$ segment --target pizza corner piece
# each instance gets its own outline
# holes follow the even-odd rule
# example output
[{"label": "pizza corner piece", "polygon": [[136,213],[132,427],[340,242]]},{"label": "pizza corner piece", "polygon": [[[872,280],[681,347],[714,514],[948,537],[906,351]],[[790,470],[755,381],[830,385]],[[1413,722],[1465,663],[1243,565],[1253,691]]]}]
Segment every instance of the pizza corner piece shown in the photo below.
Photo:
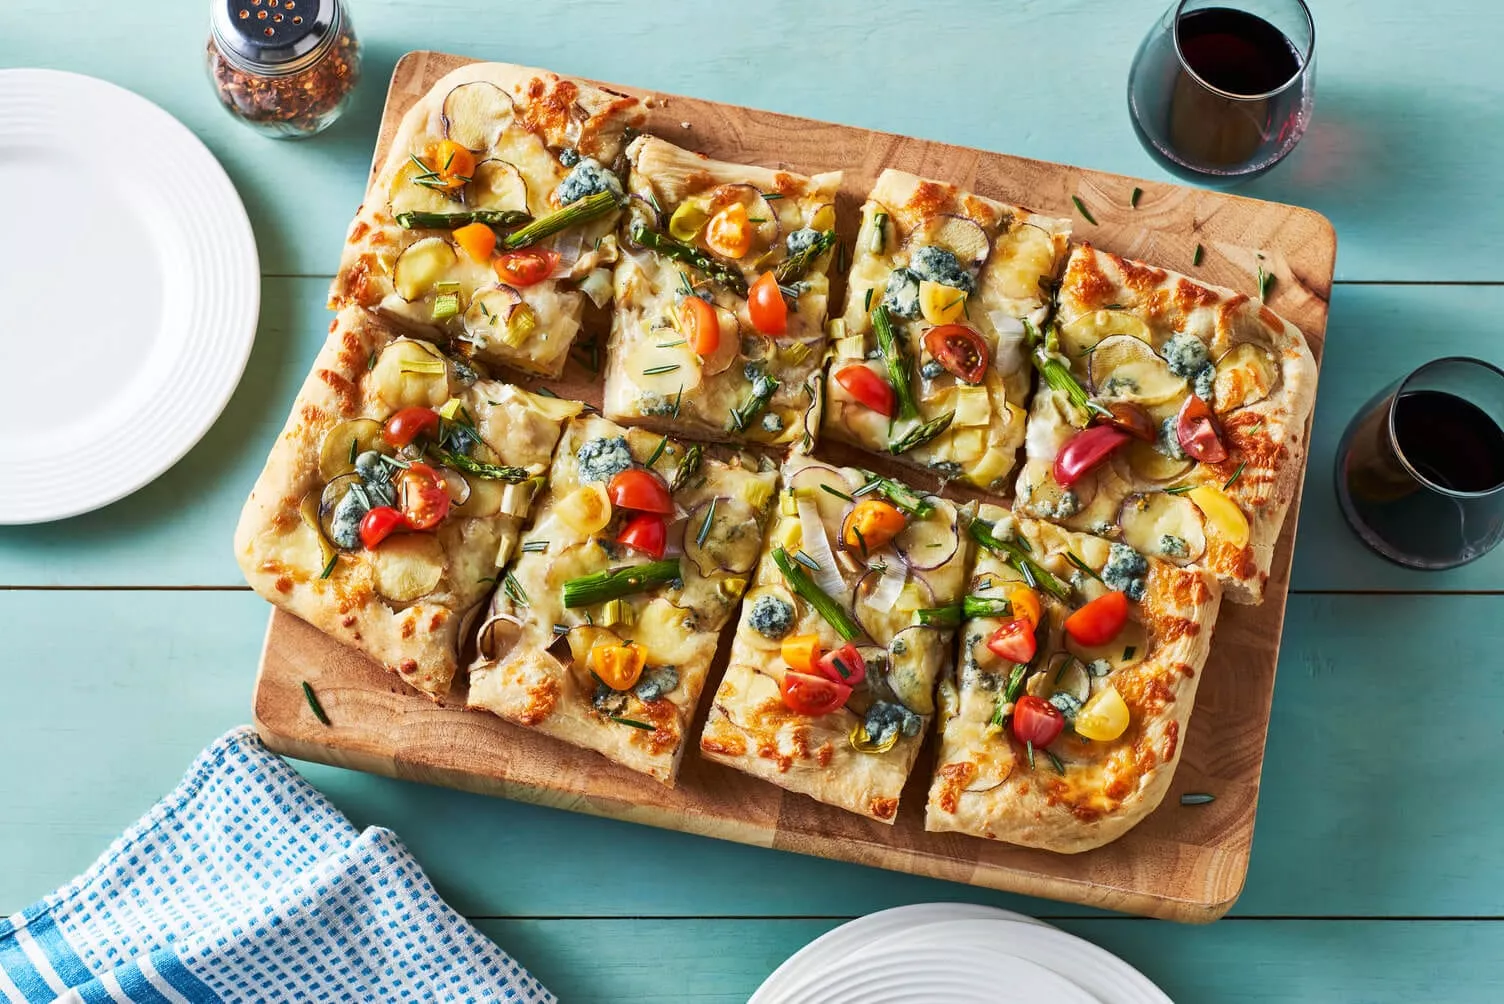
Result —
[{"label": "pizza corner piece", "polygon": [[805,176],[782,170],[713,160],[645,134],[628,146],[630,207],[614,277],[615,294],[604,398],[605,415],[617,421],[707,440],[811,448],[818,431],[830,267],[836,245],[835,204],[840,172]]},{"label": "pizza corner piece", "polygon": [[903,789],[935,711],[934,686],[951,661],[955,623],[950,609],[963,595],[971,543],[960,527],[964,514],[950,500],[918,493],[901,482],[796,456],[786,462],[778,510],[736,628],[728,666],[708,714],[699,745],[704,756],[780,786],[882,823],[893,824]]},{"label": "pizza corner piece", "polygon": [[385,666],[410,685],[437,700],[449,692],[464,635],[509,555],[566,419],[579,411],[579,404],[542,397],[496,381],[481,379],[464,361],[446,355],[433,343],[401,335],[358,307],[340,312],[241,515],[235,538],[236,557],[249,583],[262,596]]},{"label": "pizza corner piece", "polygon": [[610,295],[610,268],[616,257],[615,229],[623,198],[621,153],[630,130],[641,124],[644,112],[638,100],[544,71],[493,63],[476,63],[459,68],[439,80],[404,116],[348,234],[342,262],[330,293],[331,307],[358,304],[470,358],[548,376],[561,373],[589,302],[603,308]]},{"label": "pizza corner piece", "polygon": [[824,431],[834,438],[987,491],[1005,488],[1024,438],[1025,414],[1033,374],[1025,351],[1026,331],[1044,323],[1069,239],[1069,223],[959,190],[956,186],[890,169],[882,171],[864,206],[847,289],[847,306],[831,344]]},{"label": "pizza corner piece", "polygon": [[702,447],[642,429],[626,429],[593,414],[570,422],[563,434],[549,474],[549,486],[479,629],[477,658],[469,671],[469,705],[585,749],[672,786],[721,629],[741,598],[760,551],[764,529],[775,502],[777,471],[770,463],[740,453],[717,460]]},{"label": "pizza corner piece", "polygon": [[979,547],[971,585],[962,603],[962,641],[958,666],[939,685],[939,750],[926,810],[926,830],[951,831],[1063,853],[1083,852],[1119,838],[1161,802],[1177,766],[1220,603],[1220,586],[1210,573],[1145,557],[1124,544],[1019,517],[996,506],[984,505],[971,529]]},{"label": "pizza corner piece", "polygon": [[1202,565],[1218,575],[1228,600],[1245,604],[1261,601],[1284,518],[1298,490],[1308,445],[1305,426],[1314,402],[1317,368],[1302,333],[1253,297],[1079,244],[1072,249],[1060,287],[1058,314],[1030,350],[1043,375],[1029,414],[1024,463],[1015,487],[1015,508],[1025,515],[1053,520],[1074,529],[1116,536],[1148,556],[1180,565]]}]

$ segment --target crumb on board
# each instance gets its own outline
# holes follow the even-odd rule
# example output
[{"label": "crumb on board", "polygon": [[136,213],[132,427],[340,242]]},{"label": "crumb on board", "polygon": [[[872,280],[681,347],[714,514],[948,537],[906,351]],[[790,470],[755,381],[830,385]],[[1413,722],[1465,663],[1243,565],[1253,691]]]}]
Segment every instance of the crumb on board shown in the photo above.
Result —
[{"label": "crumb on board", "polygon": [[691,123],[687,121],[681,121],[680,125],[682,129],[688,130],[692,128]]}]

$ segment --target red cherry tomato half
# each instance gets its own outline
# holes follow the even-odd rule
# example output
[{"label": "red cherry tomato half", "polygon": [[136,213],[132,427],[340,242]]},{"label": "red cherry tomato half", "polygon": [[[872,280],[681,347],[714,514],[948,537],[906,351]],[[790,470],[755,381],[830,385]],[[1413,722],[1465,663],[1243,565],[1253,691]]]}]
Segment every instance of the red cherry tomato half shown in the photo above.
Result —
[{"label": "red cherry tomato half", "polygon": [[1110,454],[1131,439],[1128,434],[1108,425],[1097,425],[1077,432],[1062,446],[1055,458],[1053,472],[1055,480],[1062,486],[1071,486],[1108,458]]},{"label": "red cherry tomato half", "polygon": [[851,687],[830,680],[820,676],[789,671],[785,673],[780,685],[781,695],[786,706],[797,713],[810,716],[820,716],[831,713],[844,705],[851,693]]},{"label": "red cherry tomato half", "polygon": [[929,329],[925,334],[923,340],[925,348],[943,368],[968,384],[977,384],[981,382],[986,371],[989,355],[987,344],[980,334],[965,325],[957,324],[944,324]]},{"label": "red cherry tomato half", "polygon": [[395,482],[397,502],[408,528],[415,530],[427,530],[437,526],[448,513],[451,503],[451,499],[445,479],[434,468],[422,463],[412,463],[398,475]]},{"label": "red cherry tomato half", "polygon": [[390,445],[397,448],[405,447],[422,435],[431,435],[439,429],[440,415],[431,408],[416,406],[400,409],[387,420],[383,427],[383,438]]},{"label": "red cherry tomato half", "polygon": [[1023,695],[1015,702],[1012,714],[1011,728],[1016,738],[1021,742],[1031,743],[1037,750],[1046,747],[1056,739],[1064,729],[1065,721],[1061,711],[1044,699],[1031,695]]},{"label": "red cherry tomato half", "polygon": [[662,558],[665,552],[667,532],[665,519],[660,515],[653,513],[640,513],[628,519],[617,536],[617,542],[655,560]]},{"label": "red cherry tomato half", "polygon": [[674,510],[673,499],[663,481],[655,474],[639,468],[631,468],[620,472],[611,478],[607,487],[608,498],[614,507],[648,513],[671,514]]},{"label": "red cherry tomato half", "polygon": [[999,627],[988,639],[987,646],[990,650],[1004,660],[1017,663],[1027,663],[1033,659],[1037,650],[1037,642],[1035,636],[1033,623],[1027,618],[1018,618]]},{"label": "red cherry tomato half", "polygon": [[368,549],[375,549],[392,533],[405,527],[405,517],[396,508],[380,506],[369,510],[362,519],[359,525],[359,533],[363,546]]},{"label": "red cherry tomato half", "polygon": [[835,379],[858,402],[886,417],[892,417],[896,409],[895,393],[891,385],[883,378],[865,366],[852,364],[836,372]]},{"label": "red cherry tomato half", "polygon": [[720,324],[715,308],[704,300],[696,296],[686,296],[681,307],[681,315],[685,330],[685,335],[691,349],[702,357],[707,357],[714,353],[720,344]]},{"label": "red cherry tomato half", "polygon": [[751,287],[748,300],[749,314],[752,325],[759,332],[766,335],[783,335],[787,329],[787,306],[773,272],[765,272]]},{"label": "red cherry tomato half", "polygon": [[818,660],[817,667],[819,673],[834,682],[849,687],[854,687],[862,682],[866,673],[864,660],[854,644],[848,643],[841,647],[825,654]]},{"label": "red cherry tomato half", "polygon": [[1071,614],[1064,622],[1064,630],[1075,640],[1085,646],[1096,646],[1106,644],[1116,637],[1127,622],[1129,610],[1129,598],[1121,591],[1113,591],[1094,599]]},{"label": "red cherry tomato half", "polygon": [[534,285],[548,277],[557,265],[560,257],[556,251],[541,249],[529,249],[505,253],[493,260],[493,267],[500,281],[518,287]]},{"label": "red cherry tomato half", "polygon": [[1227,459],[1227,450],[1221,439],[1218,423],[1211,408],[1203,399],[1193,394],[1183,404],[1176,418],[1177,439],[1185,453],[1197,461],[1210,464],[1221,463]]}]

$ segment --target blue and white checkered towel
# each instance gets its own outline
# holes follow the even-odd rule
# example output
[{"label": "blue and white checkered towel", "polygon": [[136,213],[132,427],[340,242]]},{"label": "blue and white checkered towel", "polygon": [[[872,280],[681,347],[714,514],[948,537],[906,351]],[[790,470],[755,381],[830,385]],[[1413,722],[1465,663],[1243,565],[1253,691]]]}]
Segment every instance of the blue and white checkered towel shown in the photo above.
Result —
[{"label": "blue and white checkered towel", "polygon": [[279,758],[269,753],[248,727],[231,731],[203,752],[178,787],[124,834],[84,875],[36,904],[0,922],[0,1001],[128,1002],[441,1001],[554,1002],[553,995],[441,900],[412,856],[390,830],[371,828],[359,833],[328,801]]}]

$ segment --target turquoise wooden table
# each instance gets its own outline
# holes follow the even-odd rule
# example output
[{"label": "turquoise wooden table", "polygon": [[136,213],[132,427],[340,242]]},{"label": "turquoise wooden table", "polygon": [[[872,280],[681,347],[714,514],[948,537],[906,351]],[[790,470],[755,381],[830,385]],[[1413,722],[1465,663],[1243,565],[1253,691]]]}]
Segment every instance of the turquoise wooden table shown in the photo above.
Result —
[{"label": "turquoise wooden table", "polygon": [[[1335,442],[1347,418],[1373,390],[1429,357],[1463,351],[1504,361],[1504,75],[1499,64],[1504,12],[1494,0],[1463,0],[1420,16],[1414,0],[1314,0],[1320,60],[1315,125],[1289,162],[1243,192],[1313,207],[1336,223],[1341,252],[1250,876],[1230,917],[1203,929],[1139,920],[313,766],[299,768],[359,824],[389,825],[407,841],[448,898],[568,1001],[739,1001],[798,946],[856,914],[932,899],[985,902],[1037,914],[1125,956],[1180,1001],[1496,1002],[1504,998],[1504,771],[1504,550],[1456,572],[1422,575],[1390,566],[1359,548],[1340,521],[1329,484]],[[1163,0],[1064,0],[1008,4],[770,0],[711,18],[700,3],[350,0],[368,58],[366,81],[348,115],[325,135],[296,145],[261,139],[218,109],[200,66],[209,5],[202,0],[125,4],[112,0],[6,0],[0,13],[0,66],[45,66],[91,73],[140,92],[186,122],[225,163],[253,218],[264,272],[261,329],[246,377],[223,418],[192,453],[152,486],[102,511],[49,526],[0,528],[0,916],[76,874],[176,779],[202,745],[249,716],[250,685],[269,608],[243,586],[229,548],[235,517],[325,330],[324,294],[348,219],[362,194],[387,74],[408,48],[445,50],[1119,172],[1160,176],[1133,138],[1124,104],[1127,64]]]}]

